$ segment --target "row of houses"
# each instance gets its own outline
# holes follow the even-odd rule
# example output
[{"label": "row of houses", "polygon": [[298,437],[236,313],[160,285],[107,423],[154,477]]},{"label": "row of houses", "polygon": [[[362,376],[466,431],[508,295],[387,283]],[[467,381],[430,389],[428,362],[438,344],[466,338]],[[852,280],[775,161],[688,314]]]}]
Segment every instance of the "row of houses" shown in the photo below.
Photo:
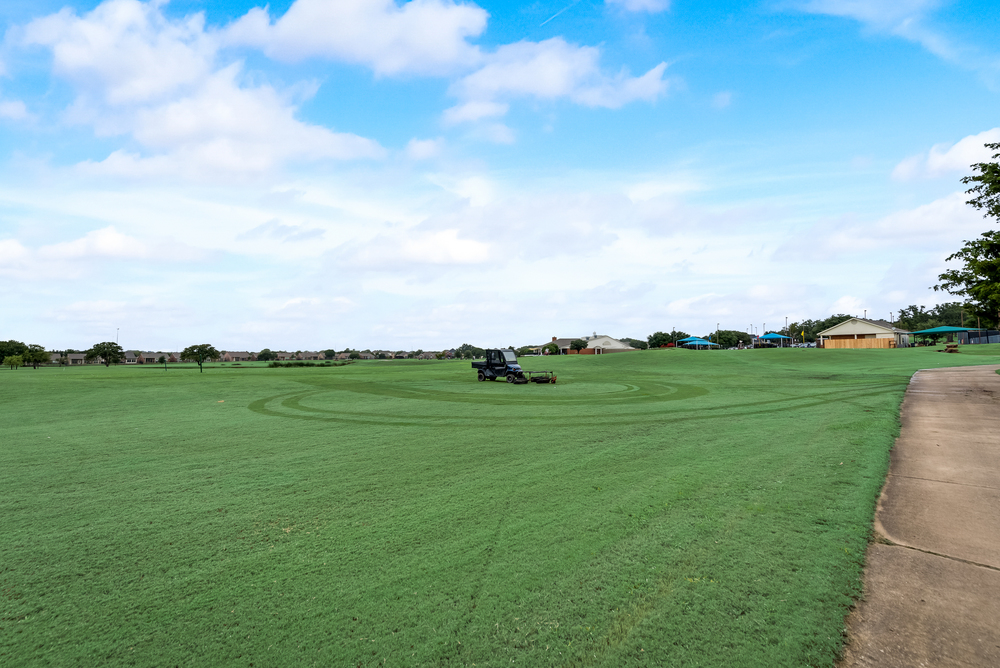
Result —
[{"label": "row of houses", "polygon": [[[160,357],[164,357],[168,363],[176,363],[181,362],[180,353],[125,351],[124,364],[156,364]],[[85,353],[72,353],[64,355],[57,353],[50,353],[50,360],[51,364],[65,364],[73,366],[91,363],[96,364],[103,364],[104,360],[100,357],[87,361]]]},{"label": "row of houses", "polygon": [[[123,363],[127,365],[157,364],[162,357],[171,364],[183,361],[179,352],[145,351],[129,350],[124,353]],[[422,352],[418,355],[412,352],[379,350],[371,352],[358,352],[356,358],[365,360],[403,358],[434,359],[441,353],[429,352]],[[320,361],[326,359],[324,351],[302,351],[297,353],[283,352],[271,353],[276,361]],[[99,358],[88,361],[84,353],[72,353],[65,355],[58,353],[50,353],[50,360],[52,364],[82,365],[91,363],[96,364],[104,364],[103,359]],[[258,361],[258,354],[247,351],[223,351],[220,355],[219,362],[245,362]],[[352,352],[337,353],[335,360],[350,360]],[[454,357],[455,350],[443,352],[444,357]]]}]

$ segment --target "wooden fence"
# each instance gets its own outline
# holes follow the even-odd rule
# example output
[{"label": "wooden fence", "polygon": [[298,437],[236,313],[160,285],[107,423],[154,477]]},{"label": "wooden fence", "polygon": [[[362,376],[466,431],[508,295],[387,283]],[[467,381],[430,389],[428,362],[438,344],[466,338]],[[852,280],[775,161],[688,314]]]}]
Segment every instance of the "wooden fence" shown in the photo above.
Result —
[{"label": "wooden fence", "polygon": [[823,346],[826,349],[887,349],[896,347],[894,338],[868,338],[866,339],[824,339]]}]

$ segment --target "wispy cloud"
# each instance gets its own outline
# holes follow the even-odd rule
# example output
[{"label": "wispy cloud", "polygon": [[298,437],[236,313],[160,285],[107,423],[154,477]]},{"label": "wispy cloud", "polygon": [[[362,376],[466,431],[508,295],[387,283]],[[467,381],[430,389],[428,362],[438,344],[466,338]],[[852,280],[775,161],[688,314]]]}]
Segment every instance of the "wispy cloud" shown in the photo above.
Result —
[{"label": "wispy cloud", "polygon": [[970,165],[987,161],[991,158],[993,152],[986,148],[984,144],[1000,142],[1000,128],[994,128],[974,135],[968,136],[953,144],[946,143],[936,144],[927,151],[904,159],[893,169],[892,178],[898,181],[906,181],[922,178],[931,178],[965,172],[970,174]]},{"label": "wispy cloud", "polygon": [[896,36],[919,44],[929,52],[945,60],[969,69],[978,71],[993,81],[1000,74],[1000,55],[994,52],[995,45],[989,45],[989,51],[960,43],[947,36],[941,28],[935,25],[931,14],[942,5],[941,0],[808,0],[797,5],[804,12],[843,17],[858,21],[871,30]]},{"label": "wispy cloud", "polygon": [[636,12],[658,13],[665,11],[670,8],[670,0],[604,0],[608,5],[620,7],[627,11]]},{"label": "wispy cloud", "polygon": [[285,243],[292,243],[320,239],[326,232],[319,228],[306,228],[300,225],[286,225],[275,219],[255,227],[236,236],[237,241],[262,240],[276,240]]},{"label": "wispy cloud", "polygon": [[447,123],[467,122],[503,116],[509,109],[508,99],[527,98],[552,101],[564,98],[583,106],[616,109],[635,101],[653,102],[667,93],[669,83],[664,77],[667,64],[662,62],[637,78],[624,69],[613,75],[603,71],[600,65],[600,50],[595,47],[571,45],[560,36],[540,42],[523,41],[502,46],[486,57],[483,67],[451,84],[450,93],[461,100],[459,104],[445,111],[444,118]]}]

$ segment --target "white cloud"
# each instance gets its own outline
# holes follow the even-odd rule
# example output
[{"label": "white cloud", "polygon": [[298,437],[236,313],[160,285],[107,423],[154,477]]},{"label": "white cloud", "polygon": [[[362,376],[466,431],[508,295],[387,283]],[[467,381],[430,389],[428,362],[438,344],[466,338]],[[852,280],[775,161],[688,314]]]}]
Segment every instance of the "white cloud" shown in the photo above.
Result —
[{"label": "white cloud", "polygon": [[859,298],[849,295],[844,295],[832,303],[828,311],[833,314],[844,314],[861,316],[865,308],[865,302]]},{"label": "white cloud", "polygon": [[800,9],[807,12],[842,17],[856,20],[871,30],[893,35],[917,43],[931,53],[945,60],[981,72],[989,78],[995,77],[997,70],[996,56],[985,55],[978,50],[952,41],[938,30],[928,26],[928,15],[943,3],[939,0],[808,0],[798,5]]},{"label": "white cloud", "polygon": [[443,73],[466,68],[480,58],[478,48],[468,43],[468,39],[480,35],[486,26],[488,12],[473,4],[461,4],[446,0],[414,0],[398,5],[392,0],[296,0],[282,17],[273,23],[267,9],[254,9],[226,29],[223,36],[227,43],[259,47],[268,55],[279,60],[296,61],[312,57],[333,58],[370,66],[377,74],[395,74],[403,72]]},{"label": "white cloud", "polygon": [[321,228],[307,228],[301,225],[285,225],[274,219],[257,226],[236,236],[237,241],[256,240],[276,240],[285,243],[291,243],[315,240],[322,238],[325,233]]},{"label": "white cloud", "polygon": [[[130,296],[129,300],[98,299],[92,300],[78,300],[46,310],[43,315],[45,319],[56,322],[62,331],[72,331],[76,337],[89,337],[88,345],[96,340],[113,340],[120,331],[122,345],[127,349],[134,347],[143,348],[158,348],[149,335],[157,331],[166,331],[188,321],[193,315],[191,308],[168,295],[151,295],[148,288],[146,294]],[[179,351],[180,345],[174,340],[174,348]]]},{"label": "white cloud", "polygon": [[444,146],[444,140],[440,138],[421,140],[414,138],[408,142],[405,151],[407,157],[413,160],[424,160],[433,158],[439,156]]},{"label": "white cloud", "polygon": [[136,239],[120,233],[112,226],[90,232],[82,238],[73,241],[44,246],[40,248],[38,253],[41,258],[57,260],[72,260],[86,258],[144,258],[148,256],[148,250],[145,245]]},{"label": "white cloud", "polygon": [[431,182],[462,199],[468,200],[469,204],[474,207],[481,207],[491,203],[497,198],[497,186],[489,179],[482,176],[469,176],[457,178],[451,175],[441,174],[433,174],[428,177]]},{"label": "white cloud", "polygon": [[611,5],[619,6],[627,11],[638,12],[658,13],[669,9],[670,5],[670,0],[605,0],[606,4]]},{"label": "white cloud", "polygon": [[67,117],[76,122],[91,124],[99,136],[130,135],[144,151],[119,149],[101,161],[85,161],[79,166],[84,173],[139,178],[166,176],[199,179],[262,173],[294,160],[346,160],[384,156],[384,150],[372,140],[298,121],[293,97],[304,97],[315,91],[298,86],[283,94],[267,84],[245,85],[240,62],[218,68],[215,63],[219,42],[215,34],[205,30],[203,15],[198,14],[175,22],[162,15],[160,2],[141,3],[134,0],[108,0],[81,17],[68,9],[32,22],[23,30],[22,42],[52,48],[54,73],[71,81],[79,93]]},{"label": "white cloud", "polygon": [[85,276],[99,273],[108,266],[108,262],[126,262],[141,260],[145,263],[154,262],[159,263],[190,262],[204,259],[205,254],[199,250],[170,238],[151,236],[145,239],[121,233],[112,225],[99,229],[93,230],[78,238],[31,248],[14,239],[0,240],[0,275],[12,277],[18,280],[34,282],[55,281],[76,281]]},{"label": "white cloud", "polygon": [[18,100],[12,101],[0,101],[0,118],[7,118],[13,120],[24,120],[28,118],[29,114],[25,105],[22,101]]},{"label": "white cloud", "polygon": [[732,99],[732,93],[728,91],[722,91],[713,96],[712,102],[712,106],[717,109],[722,109],[730,106]]},{"label": "white cloud", "polygon": [[500,117],[506,114],[509,109],[509,104],[489,101],[468,101],[445,110],[443,117],[444,122],[449,125],[466,122],[477,121],[484,118]]},{"label": "white cloud", "polygon": [[633,77],[624,69],[614,76],[606,75],[600,68],[600,50],[595,47],[569,45],[561,36],[540,42],[523,41],[502,46],[485,58],[486,62],[481,68],[457,81],[450,88],[450,92],[463,101],[445,112],[445,121],[453,123],[503,115],[507,106],[497,98],[516,97],[532,97],[544,100],[566,98],[581,105],[616,109],[636,100],[652,102],[666,93],[669,84],[663,78],[667,63],[661,63],[641,76]]},{"label": "white cloud", "polygon": [[666,195],[678,195],[705,189],[703,185],[686,176],[678,176],[676,177],[666,177],[642,181],[626,186],[625,191],[630,200],[634,202],[643,202]]},{"label": "white cloud", "polygon": [[142,3],[135,0],[107,0],[80,18],[68,7],[55,14],[32,21],[24,28],[22,39],[25,44],[46,46],[52,49],[54,73],[75,83],[81,91],[93,94],[113,105],[147,102],[165,97],[182,87],[195,84],[210,73],[217,46],[215,39],[204,31],[204,15],[197,14],[180,21],[169,21],[160,11],[161,2]]},{"label": "white cloud", "polygon": [[933,146],[929,151],[906,158],[893,169],[892,176],[895,180],[906,181],[918,178],[931,178],[954,173],[968,173],[972,164],[990,160],[993,152],[986,148],[984,144],[1000,142],[1000,128],[996,128],[968,136],[953,144],[943,143]]},{"label": "white cloud", "polygon": [[963,240],[978,236],[982,227],[982,220],[978,212],[965,204],[966,196],[962,191],[914,208],[895,212],[873,222],[850,218],[823,221],[785,243],[775,254],[776,260],[813,260],[830,261],[838,258],[876,252],[884,254],[909,248],[916,248],[931,252],[958,248]]},{"label": "white cloud", "polygon": [[800,6],[806,12],[851,18],[874,26],[892,28],[907,20],[911,20],[940,5],[939,0],[809,0]]},{"label": "white cloud", "polygon": [[236,84],[237,66],[232,66],[211,76],[194,95],[160,106],[141,109],[136,113],[132,131],[135,138],[149,148],[176,152],[198,164],[234,171],[264,171],[288,159],[346,159],[380,157],[384,152],[375,142],[352,134],[332,132],[324,127],[302,123],[294,118],[294,108],[271,87],[241,88]]},{"label": "white cloud", "polygon": [[13,276],[21,273],[30,254],[28,250],[17,239],[0,239],[0,275]]},{"label": "white cloud", "polygon": [[367,242],[355,245],[349,252],[347,263],[354,268],[409,271],[413,266],[438,265],[468,265],[485,263],[490,257],[490,245],[479,241],[459,238],[459,229],[445,229],[436,231],[405,231],[379,235]]},{"label": "white cloud", "polygon": [[498,144],[513,144],[516,139],[515,131],[503,123],[490,123],[477,126],[472,134],[480,139]]}]

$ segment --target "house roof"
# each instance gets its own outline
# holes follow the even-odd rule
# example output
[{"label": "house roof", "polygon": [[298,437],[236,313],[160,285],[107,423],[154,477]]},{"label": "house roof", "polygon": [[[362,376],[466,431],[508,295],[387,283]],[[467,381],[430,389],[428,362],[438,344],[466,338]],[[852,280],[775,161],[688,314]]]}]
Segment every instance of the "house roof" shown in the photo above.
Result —
[{"label": "house roof", "polygon": [[911,332],[896,327],[887,321],[879,319],[867,319],[854,317],[817,333],[821,336],[838,328],[843,326],[848,323],[855,322],[863,323],[891,332],[901,334],[907,334]]},{"label": "house roof", "polygon": [[[587,341],[589,337],[572,337],[568,338],[557,338],[553,341],[548,342],[550,343],[554,343],[560,348],[568,348],[572,342],[576,340]],[[541,344],[546,346],[547,344]]]}]

